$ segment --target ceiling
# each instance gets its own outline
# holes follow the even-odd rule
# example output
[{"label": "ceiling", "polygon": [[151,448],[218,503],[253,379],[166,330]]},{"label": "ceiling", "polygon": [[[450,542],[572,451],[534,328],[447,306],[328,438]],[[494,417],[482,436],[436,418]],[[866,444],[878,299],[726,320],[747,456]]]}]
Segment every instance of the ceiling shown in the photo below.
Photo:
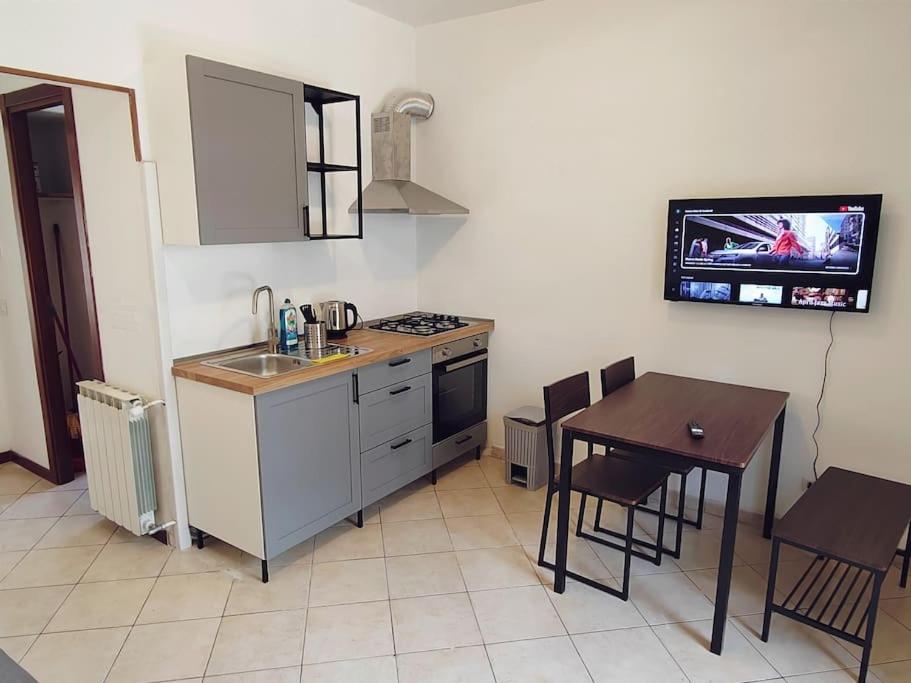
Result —
[{"label": "ceiling", "polygon": [[355,3],[397,20],[416,26],[421,26],[464,17],[485,13],[536,2],[541,0],[350,0]]}]

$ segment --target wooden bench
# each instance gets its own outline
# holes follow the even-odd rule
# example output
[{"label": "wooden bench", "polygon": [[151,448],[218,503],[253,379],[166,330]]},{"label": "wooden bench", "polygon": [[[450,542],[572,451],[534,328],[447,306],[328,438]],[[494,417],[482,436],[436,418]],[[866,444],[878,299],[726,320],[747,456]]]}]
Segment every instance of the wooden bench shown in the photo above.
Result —
[{"label": "wooden bench", "polygon": [[[778,613],[860,646],[863,650],[858,681],[865,682],[872,648],[876,615],[882,583],[895,557],[898,544],[907,529],[909,537],[903,555],[900,585],[906,588],[911,557],[911,486],[830,466],[776,525],[773,534],[770,570],[761,640],[768,642],[772,612]],[[781,542],[791,545],[817,555],[781,604],[775,604],[775,587]]]}]

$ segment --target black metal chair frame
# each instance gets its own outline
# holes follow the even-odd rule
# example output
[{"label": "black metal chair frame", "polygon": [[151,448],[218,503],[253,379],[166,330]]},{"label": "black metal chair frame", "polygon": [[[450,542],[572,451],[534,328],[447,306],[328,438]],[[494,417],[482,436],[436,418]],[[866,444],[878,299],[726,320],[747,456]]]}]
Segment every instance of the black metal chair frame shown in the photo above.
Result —
[{"label": "black metal chair frame", "polygon": [[[665,513],[659,511],[659,520],[656,544],[634,538],[634,521],[636,505],[627,505],[626,535],[608,530],[609,535],[624,539],[623,545],[582,531],[584,514],[588,493],[579,491],[582,495],[576,531],[577,536],[624,552],[624,569],[621,589],[619,590],[583,575],[567,570],[566,575],[575,580],[617,597],[625,601],[629,599],[630,568],[632,556],[639,557],[660,566],[664,549],[663,544]],[[567,415],[552,415],[549,387],[544,387],[546,439],[548,458],[548,477],[547,492],[537,565],[554,570],[556,565],[545,560],[547,538],[553,495],[557,493],[555,448],[553,435],[556,422]],[[666,511],[667,489],[667,477],[660,487],[660,511]],[[635,549],[634,544],[653,550],[655,554],[651,555]],[[588,458],[607,456],[594,454],[593,447],[589,445]],[[599,513],[605,499],[597,496]],[[585,396],[585,408],[590,404],[590,396]]]},{"label": "black metal chair frame", "polygon": [[[677,513],[675,514],[665,512],[665,520],[671,520],[676,522],[675,541],[674,549],[666,547],[662,550],[676,560],[681,557],[683,524],[690,525],[698,529],[702,528],[705,491],[707,475],[707,471],[702,468],[698,514],[696,521],[685,518],[685,503],[687,483],[687,471],[677,471],[672,473],[680,476],[680,482]],[[596,510],[596,516],[593,528],[596,532],[622,537],[619,533],[601,526],[602,505],[600,501]],[[660,510],[643,505],[636,506],[637,511],[660,516]],[[612,455],[616,457],[623,457],[622,451],[612,451]],[[646,543],[639,543],[645,547],[654,549],[654,544]],[[680,523],[681,518],[684,523]]]},{"label": "black metal chair frame", "polygon": [[[682,525],[686,524],[701,530],[704,518],[705,492],[707,480],[707,472],[706,468],[701,468],[700,492],[697,509],[697,515],[695,520],[688,519],[685,514],[685,508],[687,481],[688,473],[694,468],[671,470],[680,477],[677,515],[664,512],[665,519],[676,521],[675,545],[673,549],[666,547],[662,550],[675,559],[680,559],[682,550]],[[635,364],[634,357],[629,357],[600,370],[601,390],[602,398],[621,386],[615,383],[612,387],[607,375],[609,368],[622,367],[629,371],[628,381],[632,381],[635,377]],[[596,512],[596,517],[593,529],[597,532],[622,538],[623,535],[601,526],[602,504],[600,500]],[[661,510],[649,507],[646,503],[635,507],[639,511],[654,515],[661,515]],[[613,456],[625,457],[623,452],[610,449]],[[644,547],[654,549],[654,544],[644,543]]]}]

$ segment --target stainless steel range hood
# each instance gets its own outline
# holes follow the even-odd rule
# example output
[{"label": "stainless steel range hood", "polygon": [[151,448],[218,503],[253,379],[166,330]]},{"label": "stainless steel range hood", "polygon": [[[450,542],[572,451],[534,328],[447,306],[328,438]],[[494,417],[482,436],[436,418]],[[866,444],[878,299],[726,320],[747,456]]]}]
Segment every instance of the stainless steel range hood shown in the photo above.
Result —
[{"label": "stainless steel range hood", "polygon": [[[380,112],[374,113],[371,118],[372,162],[373,180],[362,192],[364,213],[398,213],[416,215],[435,215],[468,214],[467,208],[425,188],[411,180],[411,117],[428,118],[433,114],[434,102],[431,94],[410,91],[396,93],[390,96]],[[357,213],[357,200],[349,208],[350,213]]]}]

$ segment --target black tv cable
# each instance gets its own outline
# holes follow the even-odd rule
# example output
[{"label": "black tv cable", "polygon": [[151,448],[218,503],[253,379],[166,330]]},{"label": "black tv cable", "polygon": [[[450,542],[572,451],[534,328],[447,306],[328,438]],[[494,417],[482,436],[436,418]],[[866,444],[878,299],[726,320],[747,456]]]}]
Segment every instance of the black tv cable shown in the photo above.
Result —
[{"label": "black tv cable", "polygon": [[829,337],[829,342],[824,355],[824,371],[819,393],[818,399],[816,403],[816,424],[811,436],[815,446],[815,456],[812,464],[814,480],[818,480],[817,464],[820,456],[820,447],[817,438],[817,434],[820,429],[822,420],[821,407],[825,392],[829,368],[829,358],[835,341],[833,325],[836,312],[834,309],[830,316],[828,325]]}]

